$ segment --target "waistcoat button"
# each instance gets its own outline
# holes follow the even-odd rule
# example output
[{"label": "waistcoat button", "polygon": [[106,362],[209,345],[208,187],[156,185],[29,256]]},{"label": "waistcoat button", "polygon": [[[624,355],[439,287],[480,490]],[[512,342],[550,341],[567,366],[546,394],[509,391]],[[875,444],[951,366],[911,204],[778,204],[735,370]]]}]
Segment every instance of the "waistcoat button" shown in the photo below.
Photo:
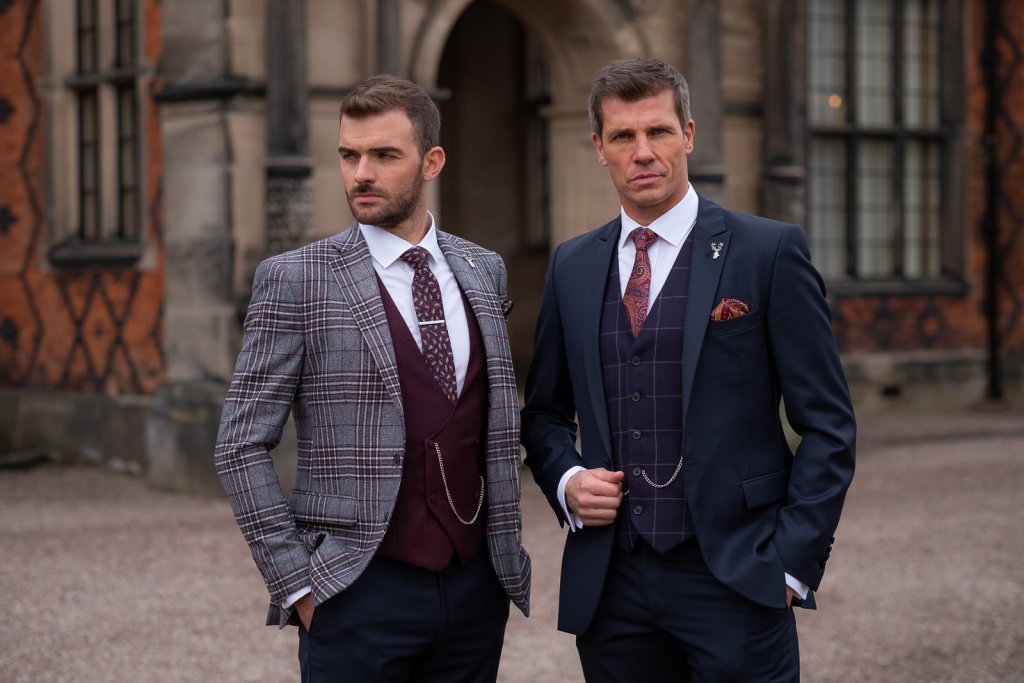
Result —
[{"label": "waistcoat button", "polygon": [[641,437],[641,432],[637,431],[632,432],[632,437],[636,440],[640,439]]},{"label": "waistcoat button", "polygon": [[640,357],[638,356],[632,356],[631,361],[632,365],[636,366],[640,365],[641,361]]},{"label": "waistcoat button", "polygon": [[641,476],[641,468],[639,467],[634,467],[632,471],[633,476],[637,477]]},{"label": "waistcoat button", "polygon": [[641,396],[639,392],[634,392],[631,396],[632,401],[637,402],[640,400]]},{"label": "waistcoat button", "polygon": [[638,515],[642,513],[643,511],[643,506],[639,504],[638,504],[633,509],[634,513]]}]

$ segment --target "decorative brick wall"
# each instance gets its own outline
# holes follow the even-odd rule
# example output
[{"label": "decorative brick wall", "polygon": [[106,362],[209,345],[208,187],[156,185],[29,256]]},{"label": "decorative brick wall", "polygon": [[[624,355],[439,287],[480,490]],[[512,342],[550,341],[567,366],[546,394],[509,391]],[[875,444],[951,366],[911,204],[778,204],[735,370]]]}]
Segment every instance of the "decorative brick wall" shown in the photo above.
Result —
[{"label": "decorative brick wall", "polygon": [[[150,100],[143,109],[146,173],[144,239],[156,254],[144,270],[131,267],[96,267],[54,268],[46,258],[53,226],[47,225],[47,180],[46,117],[40,92],[45,71],[44,32],[44,3],[39,0],[0,0],[0,387],[28,387],[104,393],[110,395],[154,393],[164,381],[163,335],[164,257],[161,228],[161,183],[162,161],[158,113],[151,100],[159,84],[158,76],[147,81],[143,94]],[[143,2],[143,47],[145,64],[157,65],[160,57],[160,10],[158,0]]]}]

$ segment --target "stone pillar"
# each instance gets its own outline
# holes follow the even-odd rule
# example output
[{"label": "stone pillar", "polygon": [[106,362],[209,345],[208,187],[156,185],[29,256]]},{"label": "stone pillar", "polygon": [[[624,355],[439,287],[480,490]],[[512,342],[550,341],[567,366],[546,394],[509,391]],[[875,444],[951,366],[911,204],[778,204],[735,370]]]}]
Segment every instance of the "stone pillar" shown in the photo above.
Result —
[{"label": "stone pillar", "polygon": [[805,227],[806,177],[805,139],[806,133],[806,90],[805,13],[803,0],[769,0],[764,6],[766,33],[764,119],[765,161],[762,205],[766,216]]},{"label": "stone pillar", "polygon": [[164,330],[167,382],[152,401],[146,423],[146,477],[151,483],[168,488],[214,491],[218,488],[212,461],[212,448],[224,392],[237,352],[237,318],[232,289],[233,245],[230,204],[233,154],[228,123],[231,101],[247,87],[229,74],[227,22],[222,4],[196,0],[165,0],[161,9],[163,52],[163,87],[158,97],[164,158],[162,179],[166,273]]},{"label": "stone pillar", "polygon": [[311,227],[313,208],[312,178],[313,162],[308,153],[309,107],[305,46],[305,1],[267,0],[267,74],[266,97],[267,121],[267,253],[274,254],[296,248],[302,244]]},{"label": "stone pillar", "polygon": [[722,127],[723,108],[722,103],[722,82],[719,4],[718,0],[693,0],[687,28],[688,47],[687,64],[687,77],[691,93],[691,110],[696,129],[694,150],[688,161],[689,178],[698,191],[715,201],[721,201],[724,189],[725,171],[723,160]]},{"label": "stone pillar", "polygon": [[377,0],[377,72],[398,76],[402,76],[401,31],[401,17],[400,0]]}]

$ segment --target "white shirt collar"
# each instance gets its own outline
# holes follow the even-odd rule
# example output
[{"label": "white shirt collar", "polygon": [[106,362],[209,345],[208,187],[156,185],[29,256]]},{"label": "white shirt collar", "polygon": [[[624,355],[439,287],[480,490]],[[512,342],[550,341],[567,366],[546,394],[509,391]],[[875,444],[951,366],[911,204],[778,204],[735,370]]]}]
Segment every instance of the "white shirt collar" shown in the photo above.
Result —
[{"label": "white shirt collar", "polygon": [[678,203],[647,226],[642,226],[626,214],[623,208],[620,212],[621,220],[621,227],[618,247],[622,248],[632,231],[638,227],[646,227],[654,231],[659,238],[675,246],[680,245],[688,235],[697,218],[699,199],[692,186],[688,183],[687,191],[683,197]]},{"label": "white shirt collar", "polygon": [[426,234],[419,244],[414,245],[386,229],[376,226],[359,223],[358,225],[367,243],[371,257],[383,268],[388,269],[406,251],[414,246],[419,246],[425,248],[435,262],[441,261],[444,257],[437,240],[437,235],[433,216],[428,212],[430,226]]}]

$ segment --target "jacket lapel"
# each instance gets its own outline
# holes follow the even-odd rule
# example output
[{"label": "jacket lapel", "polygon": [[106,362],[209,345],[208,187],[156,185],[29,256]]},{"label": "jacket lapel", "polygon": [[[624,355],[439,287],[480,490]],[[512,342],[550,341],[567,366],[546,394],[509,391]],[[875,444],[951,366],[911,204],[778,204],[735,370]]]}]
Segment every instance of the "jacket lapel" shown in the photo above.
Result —
[{"label": "jacket lapel", "polygon": [[502,317],[502,310],[496,294],[490,296],[484,295],[494,288],[482,280],[479,271],[480,259],[468,254],[457,245],[448,233],[437,230],[438,244],[445,256],[447,262],[470,304],[471,309],[467,314],[473,314],[484,338],[487,357],[491,358],[497,355],[498,350],[493,348],[493,339],[497,333],[494,315]]},{"label": "jacket lapel", "polygon": [[438,243],[458,283],[470,305],[467,315],[473,315],[479,327],[484,347],[488,380],[491,387],[501,386],[503,377],[514,376],[509,347],[509,342],[501,304],[492,282],[486,279],[489,273],[484,271],[486,267],[481,259],[463,250],[449,234],[438,230],[437,235]]},{"label": "jacket lapel", "polygon": [[728,259],[731,233],[725,228],[724,215],[720,206],[700,196],[697,220],[694,227],[694,240],[684,332],[683,367],[683,417],[685,425],[697,365],[712,310],[715,304],[714,299],[724,265]]},{"label": "jacket lapel", "polygon": [[586,397],[589,401],[592,412],[597,418],[598,431],[607,458],[606,467],[612,467],[612,452],[610,428],[607,416],[607,406],[603,383],[603,373],[600,352],[600,323],[606,286],[612,260],[615,256],[622,219],[616,218],[598,231],[594,239],[590,240],[577,254],[578,261],[575,278],[580,285],[578,295],[579,306],[571,308],[569,324],[579,329],[582,348],[583,376],[587,378]]},{"label": "jacket lapel", "polygon": [[379,370],[385,385],[400,412],[402,411],[401,391],[391,335],[368,247],[356,223],[349,228],[331,239],[338,253],[328,261],[339,284],[341,296],[346,303],[369,349],[371,355]]}]

